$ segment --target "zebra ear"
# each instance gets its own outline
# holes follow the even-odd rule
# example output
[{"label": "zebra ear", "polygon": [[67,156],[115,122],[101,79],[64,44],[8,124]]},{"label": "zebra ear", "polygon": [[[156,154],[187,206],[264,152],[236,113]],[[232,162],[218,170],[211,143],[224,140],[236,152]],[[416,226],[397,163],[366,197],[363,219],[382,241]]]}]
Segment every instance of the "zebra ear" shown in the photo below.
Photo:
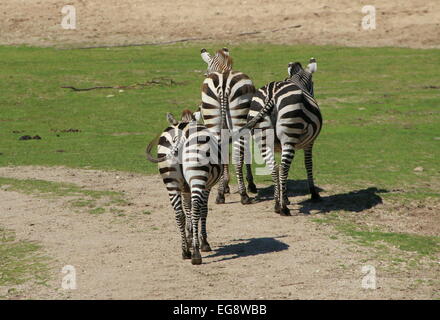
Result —
[{"label": "zebra ear", "polygon": [[288,67],[288,76],[291,77],[292,75],[292,68],[293,62],[289,62]]},{"label": "zebra ear", "polygon": [[312,57],[310,60],[308,65],[306,69],[308,72],[313,73],[317,71],[317,64],[316,59]]},{"label": "zebra ear", "polygon": [[178,124],[178,122],[171,113],[167,113],[167,121],[168,121],[170,125],[174,126]]},{"label": "zebra ear", "polygon": [[206,51],[207,50],[203,48],[201,51],[201,57],[205,62],[205,63],[209,64],[212,58],[210,54]]}]

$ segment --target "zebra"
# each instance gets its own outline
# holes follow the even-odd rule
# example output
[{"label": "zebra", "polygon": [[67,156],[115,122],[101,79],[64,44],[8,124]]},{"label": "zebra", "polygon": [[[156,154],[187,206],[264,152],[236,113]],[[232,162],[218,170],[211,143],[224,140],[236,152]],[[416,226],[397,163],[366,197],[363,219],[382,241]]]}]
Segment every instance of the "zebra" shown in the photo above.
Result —
[{"label": "zebra", "polygon": [[[213,57],[204,49],[200,50],[202,58],[208,65],[207,75],[202,86],[202,103],[199,109],[204,122],[207,128],[221,141],[221,134],[222,129],[226,129],[230,132],[237,131],[246,124],[251,99],[256,90],[251,80],[246,74],[236,71],[232,71],[232,59],[227,48],[223,48]],[[245,144],[248,142],[241,138],[233,142],[233,158],[235,163],[236,173],[242,204],[248,204],[254,202],[247,194],[243,179],[243,173],[244,153],[247,146]],[[225,203],[225,198],[224,194],[229,192],[229,166],[224,163],[222,177],[219,185],[216,203]],[[251,164],[246,164],[248,187],[250,192],[256,193],[257,189],[253,180]]]},{"label": "zebra", "polygon": [[[299,62],[289,63],[288,68],[289,77],[284,81],[272,82],[259,89],[252,99],[247,125],[241,129],[253,129],[253,136],[267,165],[272,172],[272,179],[275,185],[274,197],[275,201],[275,212],[284,215],[290,215],[290,211],[287,206],[289,202],[286,191],[286,184],[289,169],[294,157],[296,150],[304,149],[305,155],[305,165],[307,173],[307,178],[312,201],[319,201],[321,198],[314,184],[313,172],[312,151],[315,140],[319,134],[323,123],[322,116],[318,105],[313,96],[313,88],[312,75],[317,69],[316,59],[312,58],[305,71]],[[280,142],[281,150],[281,162],[280,167],[274,160],[274,145],[268,144],[270,129],[274,129],[275,145]]]},{"label": "zebra", "polygon": [[[216,140],[205,126],[197,123],[189,110],[183,110],[181,121],[177,121],[172,114],[168,113],[167,118],[170,126],[165,129],[159,137],[150,142],[146,149],[147,159],[152,162],[158,163],[159,172],[168,191],[170,201],[175,213],[177,224],[181,234],[182,244],[182,259],[191,259],[193,265],[202,264],[202,258],[200,252],[210,252],[211,248],[207,240],[206,223],[208,211],[208,200],[211,188],[219,181],[221,174],[221,166],[218,162],[218,157],[221,149]],[[157,143],[157,159],[151,155],[151,150]],[[199,221],[201,219],[201,237],[199,243]],[[191,254],[190,247],[193,249]]]}]

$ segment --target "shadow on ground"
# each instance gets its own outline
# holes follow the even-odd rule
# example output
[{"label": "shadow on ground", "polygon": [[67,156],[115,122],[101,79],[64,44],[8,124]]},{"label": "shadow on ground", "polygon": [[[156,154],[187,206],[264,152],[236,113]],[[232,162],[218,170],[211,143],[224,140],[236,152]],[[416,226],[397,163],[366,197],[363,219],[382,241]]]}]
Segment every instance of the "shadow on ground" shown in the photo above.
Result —
[{"label": "shadow on ground", "polygon": [[220,257],[222,258],[216,261],[222,261],[251,256],[270,253],[275,252],[283,251],[288,249],[289,245],[277,239],[286,236],[279,237],[267,237],[261,238],[239,239],[235,239],[233,244],[228,244],[220,247],[212,254],[205,258],[211,258]]},{"label": "shadow on ground", "polygon": [[[298,203],[300,206],[299,212],[305,214],[309,214],[313,211],[318,211],[315,213],[327,213],[340,210],[354,212],[360,212],[371,208],[382,203],[382,199],[379,194],[382,193],[387,193],[390,191],[383,189],[379,189],[375,187],[369,187],[369,188],[328,196],[322,196],[322,201],[318,202],[314,202],[307,200]],[[307,180],[287,180],[287,193],[291,203],[294,204],[296,200],[289,197],[309,195],[308,185]],[[266,201],[273,200],[274,187],[273,185],[268,187],[259,189],[257,196],[258,201]],[[317,186],[319,192],[326,191],[318,187]]]},{"label": "shadow on ground", "polygon": [[[308,184],[307,180],[287,180],[287,197],[303,196],[309,194]],[[274,199],[274,186],[272,185],[267,187],[258,189],[257,197],[258,201],[266,201]],[[317,191],[320,192],[325,191],[322,189],[316,186]]]},{"label": "shadow on ground", "polygon": [[315,213],[328,213],[332,211],[340,211],[340,210],[352,212],[360,212],[371,208],[382,203],[382,198],[377,194],[384,193],[388,193],[388,190],[380,189],[371,186],[370,188],[353,191],[345,193],[322,197],[322,201],[318,202],[314,202],[307,200],[297,203],[301,206],[299,210],[300,213],[309,214],[313,211],[319,211]]}]

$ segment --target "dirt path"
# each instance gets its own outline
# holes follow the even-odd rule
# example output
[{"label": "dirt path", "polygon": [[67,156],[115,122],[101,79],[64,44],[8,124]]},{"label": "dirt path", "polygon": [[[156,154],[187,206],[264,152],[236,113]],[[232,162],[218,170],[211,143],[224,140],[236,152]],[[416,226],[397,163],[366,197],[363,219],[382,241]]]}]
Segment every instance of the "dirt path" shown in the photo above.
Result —
[{"label": "dirt path", "polygon": [[[271,212],[272,201],[264,201],[251,206],[241,206],[238,194],[232,194],[222,206],[211,203],[208,224],[209,237],[213,252],[203,254],[203,265],[195,266],[181,259],[179,236],[165,190],[160,179],[156,176],[64,168],[26,167],[1,167],[0,176],[22,179],[34,178],[57,182],[70,182],[89,189],[121,191],[129,202],[124,208],[124,214],[105,213],[98,215],[72,210],[64,198],[50,199],[20,193],[0,188],[0,225],[15,231],[18,239],[37,241],[43,245],[46,253],[54,259],[51,265],[51,278],[47,287],[22,285],[20,298],[94,299],[298,299],[320,298],[324,299],[431,298],[432,292],[425,287],[412,288],[408,273],[387,274],[381,271],[382,262],[372,260],[367,248],[352,244],[336,234],[333,228],[313,223],[310,215],[299,214],[285,219]],[[378,271],[378,290],[361,289],[362,268],[366,264],[375,265]],[[78,289],[68,291],[61,289],[62,269],[66,264],[76,267]],[[303,195],[290,200],[301,201]]]},{"label": "dirt path", "polygon": [[[414,0],[410,1],[396,0],[383,1],[341,0],[332,1],[286,0],[269,1],[257,0],[194,1],[182,0],[129,0],[125,1],[111,0],[75,0],[67,2],[59,0],[30,1],[14,0],[2,0],[0,6],[0,44],[29,44],[39,46],[97,46],[148,43],[163,43],[185,39],[201,41],[232,43],[249,42],[265,42],[283,44],[327,44],[349,46],[395,46],[419,48],[440,48],[440,2],[436,0]],[[62,15],[61,10],[65,4],[73,4],[76,9],[76,30],[66,30],[61,27]],[[367,4],[376,6],[376,31],[364,31],[361,26],[363,16],[362,7]]]}]

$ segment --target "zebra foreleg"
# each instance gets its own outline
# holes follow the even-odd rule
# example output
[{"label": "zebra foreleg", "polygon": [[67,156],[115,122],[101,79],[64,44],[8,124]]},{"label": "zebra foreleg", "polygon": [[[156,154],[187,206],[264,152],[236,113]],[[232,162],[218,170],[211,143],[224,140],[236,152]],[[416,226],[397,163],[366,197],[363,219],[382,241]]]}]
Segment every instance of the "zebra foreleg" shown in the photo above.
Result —
[{"label": "zebra foreleg", "polygon": [[170,193],[169,196],[170,197],[170,201],[174,209],[176,221],[181,234],[182,244],[182,257],[183,259],[187,259],[191,258],[191,254],[190,249],[187,242],[185,231],[185,223],[186,219],[185,214],[182,207],[182,203],[181,194],[179,193]]},{"label": "zebra foreleg", "polygon": [[313,144],[304,149],[304,157],[305,165],[307,173],[307,177],[309,189],[311,196],[311,200],[314,201],[321,201],[322,199],[319,194],[319,193],[316,189],[314,184],[313,171],[313,167],[312,152]]},{"label": "zebra foreleg", "polygon": [[207,240],[207,235],[206,224],[208,212],[208,203],[209,195],[210,191],[204,191],[202,197],[203,195],[203,203],[201,207],[201,240],[200,238],[201,244],[201,251],[203,252],[207,252],[211,251],[211,248]]}]

